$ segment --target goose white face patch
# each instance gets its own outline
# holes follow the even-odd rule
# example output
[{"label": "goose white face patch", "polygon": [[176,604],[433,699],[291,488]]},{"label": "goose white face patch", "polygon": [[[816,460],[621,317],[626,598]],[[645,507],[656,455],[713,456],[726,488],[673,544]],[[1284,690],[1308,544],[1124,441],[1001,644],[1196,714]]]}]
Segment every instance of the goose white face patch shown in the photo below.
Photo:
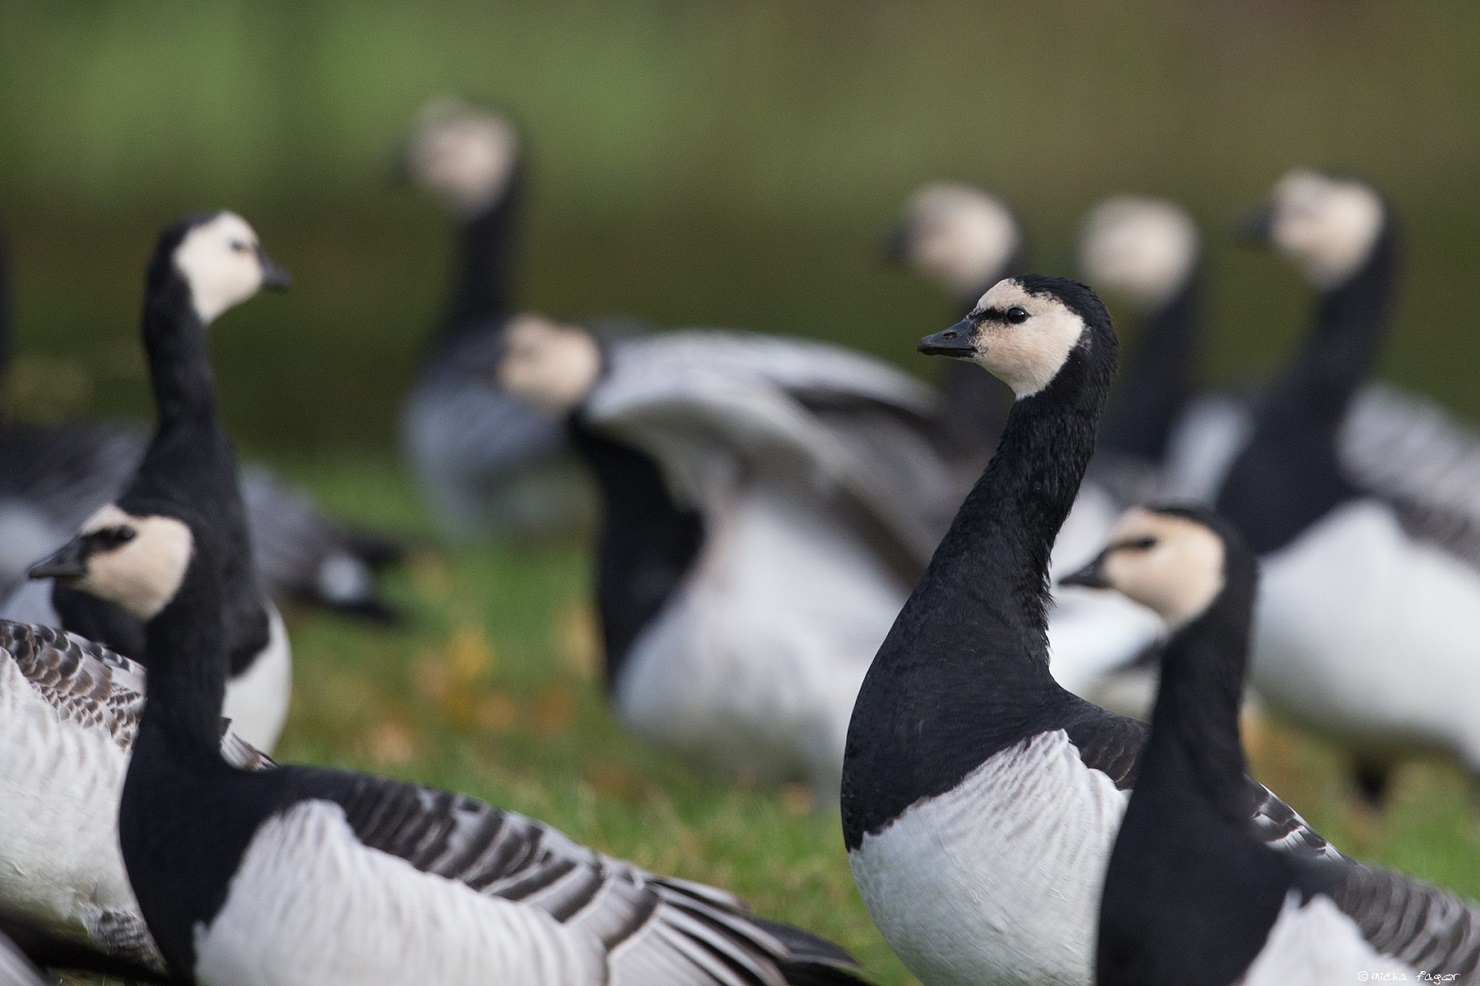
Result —
[{"label": "goose white face patch", "polygon": [[80,537],[109,529],[133,530],[130,538],[106,549],[91,551],[86,560],[87,574],[78,580],[77,586],[101,598],[115,603],[140,619],[149,620],[173,599],[183,580],[193,553],[193,536],[185,523],[168,516],[133,516],[114,505],[104,507],[85,523]]},{"label": "goose white face patch", "polygon": [[1137,508],[1126,512],[1108,537],[1109,549],[1103,570],[1111,587],[1133,600],[1153,610],[1175,629],[1203,613],[1224,587],[1224,546],[1216,532],[1188,518]]},{"label": "goose white face patch", "polygon": [[443,98],[428,104],[418,116],[417,127],[407,153],[407,167],[412,181],[438,196],[455,215],[470,216],[486,208],[502,194],[513,172],[518,155],[518,140],[514,128],[502,117],[476,109],[451,98]]},{"label": "goose white face patch", "polygon": [[1126,195],[1103,200],[1087,217],[1080,236],[1079,265],[1087,280],[1098,287],[1120,293],[1140,309],[1153,309],[1167,302],[1190,276],[1199,252],[1199,237],[1195,223],[1183,209],[1163,199]]},{"label": "goose white face patch", "polygon": [[559,324],[537,315],[522,314],[512,318],[505,337],[506,352],[497,371],[498,382],[510,393],[551,414],[564,415],[580,404],[590,391],[600,373],[601,361],[599,346],[593,336],[583,328]]},{"label": "goose white face patch", "polygon": [[[1014,279],[1007,279],[1000,282],[982,296],[972,312],[974,356],[969,358],[1010,386],[1018,398],[1030,396],[1042,390],[1052,381],[1082,337],[1086,327],[1083,319],[1056,298],[1031,294]],[[1020,308],[1027,318],[1015,324],[1002,316]],[[976,319],[983,312],[989,317]]]},{"label": "goose white face patch", "polygon": [[1021,233],[1009,209],[997,198],[965,184],[938,183],[922,187],[911,199],[905,216],[910,231],[905,258],[911,268],[954,294],[963,295],[979,290],[982,284],[999,274],[1020,245]]},{"label": "goose white face patch", "polygon": [[1275,185],[1271,237],[1275,246],[1294,263],[1316,288],[1330,289],[1352,276],[1370,254],[1385,223],[1385,207],[1375,190],[1359,181],[1339,180],[1314,171],[1296,170],[1287,174]]},{"label": "goose white face patch", "polygon": [[190,287],[194,307],[204,323],[209,324],[225,311],[251,298],[262,288],[264,275],[257,234],[246,221],[234,213],[222,212],[214,218],[190,230],[174,252],[174,262]]}]

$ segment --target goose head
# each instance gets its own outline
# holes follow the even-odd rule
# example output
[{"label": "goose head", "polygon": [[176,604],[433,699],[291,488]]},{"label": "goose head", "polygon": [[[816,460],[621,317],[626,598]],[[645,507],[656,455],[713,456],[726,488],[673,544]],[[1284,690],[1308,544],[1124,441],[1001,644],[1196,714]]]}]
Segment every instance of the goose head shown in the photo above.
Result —
[{"label": "goose head", "polygon": [[1078,245],[1078,264],[1084,278],[1101,290],[1120,294],[1141,311],[1152,311],[1169,302],[1190,278],[1196,266],[1200,249],[1198,229],[1188,212],[1171,202],[1147,196],[1121,195],[1103,200],[1090,211],[1082,225]]},{"label": "goose head", "polygon": [[1022,249],[1022,230],[1011,209],[1000,199],[972,186],[955,183],[934,183],[921,188],[909,199],[903,218],[887,239],[886,252],[889,262],[906,267],[958,297],[968,298],[1008,272]]},{"label": "goose head", "polygon": [[1250,580],[1255,562],[1232,525],[1204,507],[1138,507],[1125,512],[1109,534],[1106,547],[1084,568],[1060,580],[1060,584],[1114,590],[1156,612],[1174,630],[1205,613],[1236,571],[1248,570]]},{"label": "goose head", "polygon": [[1051,384],[1077,350],[1096,350],[1113,373],[1116,344],[1109,316],[1096,293],[1083,284],[1063,278],[1040,275],[1025,275],[1001,280],[982,296],[964,320],[919,341],[918,350],[927,355],[940,355],[977,363],[1008,385],[1019,399],[1039,393]]},{"label": "goose head", "polygon": [[477,108],[452,97],[443,97],[426,104],[417,115],[400,164],[406,179],[435,195],[450,213],[468,219],[489,208],[503,196],[513,177],[519,160],[519,137],[513,125],[500,115]]},{"label": "goose head", "polygon": [[588,330],[580,326],[560,324],[538,315],[524,313],[511,318],[504,334],[504,351],[496,371],[497,382],[509,393],[552,415],[560,417],[570,413],[586,399],[601,373],[603,362],[600,344]]},{"label": "goose head", "polygon": [[82,527],[78,535],[54,553],[30,567],[29,576],[34,579],[52,578],[114,603],[141,620],[148,621],[172,601],[180,589],[195,551],[195,541],[189,524],[165,512],[143,511],[132,512],[113,503],[100,509]]},{"label": "goose head", "polygon": [[289,274],[266,254],[255,231],[241,216],[228,210],[185,218],[171,227],[161,237],[151,269],[150,278],[177,276],[187,285],[193,308],[207,326],[227,310],[251,298],[264,289],[286,289],[292,283]]},{"label": "goose head", "polygon": [[1313,286],[1324,291],[1338,286],[1354,275],[1370,257],[1388,221],[1387,208],[1382,195],[1367,182],[1307,169],[1296,169],[1283,176],[1276,184],[1269,202],[1245,221],[1243,232],[1250,241],[1270,244],[1293,263]]}]

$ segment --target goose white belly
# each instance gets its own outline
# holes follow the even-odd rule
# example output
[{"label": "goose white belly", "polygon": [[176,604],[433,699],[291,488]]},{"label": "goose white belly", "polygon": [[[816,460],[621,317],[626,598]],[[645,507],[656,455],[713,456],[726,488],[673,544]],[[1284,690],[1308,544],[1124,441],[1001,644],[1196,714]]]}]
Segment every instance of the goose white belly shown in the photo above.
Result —
[{"label": "goose white belly", "polygon": [[849,857],[855,880],[873,919],[890,946],[926,986],[1000,984],[1087,986],[1091,983],[1097,914],[1107,861],[1128,797],[1105,774],[1085,766],[1066,733],[1057,730],[1037,735],[992,756],[951,791],[912,806],[880,833],[867,835]]},{"label": "goose white belly", "polygon": [[224,905],[208,924],[195,927],[196,977],[204,986],[397,986],[404,983],[453,986],[484,983],[506,986],[563,986],[606,981],[599,943],[566,929],[543,910],[479,894],[461,884],[421,872],[399,858],[365,847],[357,840],[337,805],[309,800],[262,824],[248,847],[231,882]]},{"label": "goose white belly", "polygon": [[70,932],[86,931],[98,944],[144,957],[153,954],[118,849],[116,820],[128,755],[107,729],[61,718],[6,655],[0,655],[0,794],[0,901],[33,920]]},{"label": "goose white belly", "polygon": [[275,605],[268,602],[269,642],[248,669],[228,682],[223,712],[237,736],[263,752],[271,753],[281,733],[288,712],[292,685],[291,648],[283,621]]},{"label": "goose white belly", "polygon": [[[1362,936],[1355,923],[1326,896],[1317,895],[1301,906],[1298,894],[1291,893],[1265,944],[1240,981],[1240,986],[1288,986],[1295,983],[1343,983],[1400,981],[1419,982],[1419,970],[1377,952]],[[1443,976],[1443,970],[1427,970],[1432,976]]]},{"label": "goose white belly", "polygon": [[847,727],[862,678],[903,602],[905,591],[862,543],[824,511],[758,491],[736,499],[716,514],[695,568],[651,626],[638,639],[615,688],[619,713],[632,730],[724,776],[743,776],[765,783],[807,779],[821,798],[837,801]]},{"label": "goose white belly", "polygon": [[1471,769],[1480,769],[1480,722],[1473,713],[1480,700],[1480,571],[1432,546],[1407,536],[1390,507],[1365,499],[1338,508],[1265,563],[1257,611],[1252,680],[1262,697],[1306,724],[1358,746],[1370,744],[1389,751],[1396,741],[1439,747],[1459,753]]}]

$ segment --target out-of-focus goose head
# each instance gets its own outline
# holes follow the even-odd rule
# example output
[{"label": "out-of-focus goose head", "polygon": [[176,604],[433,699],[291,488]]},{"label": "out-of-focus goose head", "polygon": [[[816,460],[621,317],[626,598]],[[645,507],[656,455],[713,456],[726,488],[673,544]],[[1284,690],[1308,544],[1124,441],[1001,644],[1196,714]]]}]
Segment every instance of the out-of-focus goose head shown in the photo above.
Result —
[{"label": "out-of-focus goose head", "polygon": [[505,349],[497,370],[497,381],[506,391],[555,416],[564,416],[582,403],[600,376],[602,365],[601,348],[595,337],[583,327],[558,323],[541,316],[525,313],[511,318],[504,337]]},{"label": "out-of-focus goose head", "polygon": [[1085,279],[1099,290],[1117,293],[1141,311],[1155,310],[1168,302],[1186,283],[1197,265],[1200,247],[1197,227],[1189,214],[1176,204],[1162,199],[1133,195],[1120,195],[1103,200],[1090,211],[1083,224],[1078,242],[1078,264]]},{"label": "out-of-focus goose head", "polygon": [[956,183],[935,183],[920,188],[909,200],[903,218],[887,239],[886,258],[934,282],[957,297],[969,298],[985,286],[1004,276],[1022,248],[1022,230],[1011,209],[999,198],[972,186]]},{"label": "out-of-focus goose head", "polygon": [[1307,169],[1296,169],[1283,176],[1276,184],[1268,204],[1246,220],[1242,231],[1249,240],[1272,245],[1298,268],[1312,285],[1321,290],[1335,288],[1356,273],[1371,255],[1388,221],[1388,211],[1382,195],[1367,182]]},{"label": "out-of-focus goose head", "polygon": [[516,128],[504,117],[468,104],[453,97],[443,97],[426,104],[417,115],[400,164],[406,179],[435,195],[452,214],[466,218],[483,211],[502,197],[515,171],[521,150]]}]

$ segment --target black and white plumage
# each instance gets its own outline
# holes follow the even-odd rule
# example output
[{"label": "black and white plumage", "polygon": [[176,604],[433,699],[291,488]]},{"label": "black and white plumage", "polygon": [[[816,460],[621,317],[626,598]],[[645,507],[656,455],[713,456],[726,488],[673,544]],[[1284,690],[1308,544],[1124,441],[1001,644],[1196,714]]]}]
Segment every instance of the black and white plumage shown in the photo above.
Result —
[{"label": "black and white plumage", "polygon": [[[246,773],[223,761],[211,736],[227,678],[220,577],[223,544],[213,529],[183,519],[179,504],[164,496],[118,524],[87,558],[79,585],[148,616],[149,693],[120,803],[120,841],[130,880],[148,925],[175,975],[210,986],[374,983],[759,984],[855,982],[852,961],[836,947],[799,931],[753,918],[736,898],[713,888],[662,878],[589,850],[538,823],[456,794],[360,774],[297,765]],[[170,564],[115,566],[108,554],[134,543],[149,545]]]},{"label": "black and white plumage", "polygon": [[[104,953],[158,966],[160,962],[135,903],[118,850],[117,809],[127,763],[143,708],[145,669],[102,646],[57,629],[0,621],[0,750],[0,831],[0,908],[62,934],[83,937]],[[256,769],[269,761],[230,733],[221,746],[228,760],[246,769]]]},{"label": "black and white plumage", "polygon": [[1102,555],[1071,579],[1084,585],[1116,589],[1157,611],[1174,631],[1165,650],[1160,690],[1137,781],[1108,865],[1099,921],[1096,982],[1104,986],[1170,986],[1194,980],[1212,986],[1400,978],[1417,981],[1420,971],[1447,981],[1469,981],[1480,965],[1480,908],[1444,891],[1331,854],[1319,859],[1274,850],[1249,823],[1250,794],[1238,724],[1256,595],[1257,559],[1231,524],[1202,508],[1133,510],[1116,526]]},{"label": "black and white plumage", "polygon": [[[75,532],[79,525],[118,494],[143,458],[151,436],[146,428],[123,422],[53,425],[33,424],[10,420],[0,412],[0,523],[0,598],[22,586],[29,564]],[[383,619],[394,614],[376,593],[375,570],[398,556],[401,548],[385,538],[353,532],[330,521],[309,495],[263,466],[249,463],[242,470],[243,494],[254,534],[252,549],[263,578],[275,598],[325,606],[343,612]],[[0,378],[7,372],[13,344],[6,258],[0,251]],[[7,614],[35,621],[46,614],[32,602],[16,602],[21,608]]]},{"label": "black and white plumage", "polygon": [[525,316],[512,329],[501,377],[506,387],[569,417],[573,435],[602,493],[606,515],[597,555],[597,595],[607,652],[607,674],[618,714],[637,733],[722,776],[748,776],[763,783],[804,780],[823,804],[836,801],[847,720],[862,674],[945,524],[958,466],[933,443],[930,391],[895,369],[863,356],[816,343],[718,331],[693,331],[602,341],[583,329]]},{"label": "black and white plumage", "polygon": [[[1010,384],[1018,395],[994,458],[966,500],[871,666],[858,697],[848,735],[841,804],[844,836],[856,882],[874,921],[911,971],[925,983],[1090,983],[1095,919],[1102,874],[1146,737],[1146,725],[1096,707],[1057,685],[1049,670],[1046,582],[1055,533],[1068,514],[1095,446],[1095,433],[1116,364],[1116,341],[1107,312],[1087,287],[1057,278],[1027,276],[1003,281],[984,296],[965,321],[921,341],[921,351],[976,361]],[[1296,854],[1323,857],[1334,852],[1290,808],[1249,779],[1251,821],[1269,843]]]},{"label": "black and white plumage", "polygon": [[1388,764],[1416,749],[1443,751],[1480,777],[1480,728],[1468,712],[1480,699],[1480,642],[1470,620],[1480,603],[1480,561],[1476,496],[1466,485],[1480,456],[1480,439],[1448,421],[1434,408],[1383,390],[1358,399],[1385,342],[1396,284],[1398,249],[1390,209],[1374,188],[1359,181],[1299,170],[1281,180],[1262,222],[1264,235],[1293,261],[1320,293],[1315,320],[1297,355],[1260,398],[1249,439],[1222,480],[1215,504],[1247,538],[1264,565],[1251,678],[1264,700],[1292,718],[1341,741],[1358,758],[1360,787],[1369,798],[1380,800]]},{"label": "black and white plumage", "polygon": [[[208,511],[226,534],[233,548],[226,560],[226,620],[232,676],[225,711],[243,737],[270,752],[282,729],[291,692],[291,652],[282,622],[256,571],[234,449],[219,420],[206,328],[219,314],[255,295],[262,287],[282,286],[286,277],[266,256],[249,224],[231,212],[191,216],[170,226],[161,235],[147,271],[142,331],[157,411],[157,426],[138,468],[114,503],[102,508],[82,525],[85,534],[109,527],[131,502],[163,492],[189,496],[196,509]],[[74,590],[65,582],[81,559],[56,558],[34,575],[61,577],[50,590],[51,622],[142,659],[143,623],[105,601]]]},{"label": "black and white plumage", "polygon": [[421,372],[402,410],[400,426],[402,448],[442,522],[459,534],[494,532],[522,538],[540,538],[589,528],[595,504],[587,478],[571,454],[562,423],[501,390],[494,382],[506,322],[514,312],[514,273],[525,172],[520,136],[506,119],[450,99],[440,99],[423,108],[402,162],[409,179],[437,195],[459,228],[458,266],[451,298]]}]

